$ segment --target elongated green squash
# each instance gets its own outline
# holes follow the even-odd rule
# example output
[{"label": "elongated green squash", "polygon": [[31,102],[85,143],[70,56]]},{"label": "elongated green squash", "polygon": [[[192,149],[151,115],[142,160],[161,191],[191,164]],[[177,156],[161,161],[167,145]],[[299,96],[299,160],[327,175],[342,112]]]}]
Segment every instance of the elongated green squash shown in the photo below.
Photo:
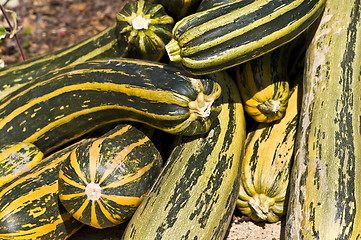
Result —
[{"label": "elongated green squash", "polygon": [[241,158],[245,136],[245,122],[243,108],[237,87],[231,78],[224,72],[220,72],[213,75],[212,79],[218,82],[222,88],[222,110],[209,133],[199,137],[181,138],[172,152],[155,184],[138,208],[128,224],[122,239],[208,239],[223,239],[227,231],[234,210],[239,188]]},{"label": "elongated green squash", "polygon": [[256,122],[272,122],[283,118],[287,108],[289,93],[289,82],[287,68],[287,58],[285,52],[288,48],[281,47],[270,52],[236,67],[237,84],[240,90],[245,110]]},{"label": "elongated green squash", "polygon": [[[6,67],[0,71],[0,99],[32,80],[49,72],[66,66],[70,64],[75,64],[84,62],[90,60],[106,58],[125,57],[139,58],[149,60],[159,59],[165,52],[165,44],[170,40],[171,30],[174,23],[173,19],[166,14],[163,7],[159,5],[149,3],[139,4],[141,7],[134,9],[128,7],[131,3],[127,3],[120,11],[117,16],[116,23],[99,33],[83,41],[65,49],[60,50],[56,52],[32,58],[20,63]],[[139,26],[131,24],[133,18],[139,19],[138,15],[148,20],[149,24],[141,29],[135,29]],[[141,52],[133,50],[141,48]],[[146,51],[150,51],[149,55]],[[131,37],[128,36],[131,32]]]},{"label": "elongated green squash", "polygon": [[245,147],[245,155],[242,161],[241,184],[237,202],[237,208],[244,214],[250,217],[255,221],[277,222],[281,217],[285,215],[287,208],[289,180],[293,158],[294,146],[298,124],[299,114],[301,104],[299,100],[302,93],[298,91],[298,87],[302,82],[294,87],[291,92],[287,110],[284,117],[280,120],[270,123],[257,123],[254,127],[247,135]]},{"label": "elongated green squash", "polygon": [[0,100],[0,144],[16,141],[34,143],[45,155],[56,148],[105,124],[124,120],[141,122],[171,134],[192,135],[201,134],[209,131],[211,123],[216,117],[221,109],[219,98],[222,92],[219,84],[208,78],[194,78],[190,76],[186,76],[178,69],[165,64],[135,59],[106,59],[90,61],[70,66],[49,73],[27,84]]},{"label": "elongated green squash", "polygon": [[59,172],[63,162],[66,158],[77,145],[90,141],[90,139],[86,139],[49,156],[29,170],[3,185],[0,189],[0,239],[24,240],[35,239],[44,239],[42,240],[57,239],[59,240],[68,238],[84,225],[72,217],[60,203],[58,196],[58,180]]},{"label": "elongated green squash", "polygon": [[285,231],[287,239],[361,239],[361,233],[361,150],[360,146],[361,138],[361,102],[360,98],[361,86],[361,2],[357,0],[327,0],[324,14],[306,54],[304,88],[299,132],[297,138],[295,159],[292,171],[290,191],[290,198]]},{"label": "elongated green squash", "polygon": [[177,22],[172,31],[172,39],[166,46],[167,52],[171,61],[180,62],[186,70],[195,74],[204,74],[223,70],[247,61],[264,54],[294,39],[308,28],[321,13],[324,7],[325,0],[289,0],[285,1],[271,0],[250,0],[248,1],[236,1],[231,3],[223,4],[213,8],[190,15]]},{"label": "elongated green squash", "polygon": [[33,144],[20,142],[18,143],[7,144],[0,148],[0,187],[6,183],[10,181],[22,173],[27,171],[41,161],[43,157],[43,153]]},{"label": "elongated green squash", "polygon": [[117,15],[117,29],[119,44],[121,46],[127,46],[126,51],[123,57],[135,58],[158,61],[162,58],[165,52],[165,45],[170,41],[172,28],[174,24],[173,18],[167,15],[162,5],[158,4],[153,4],[142,1],[137,1],[135,2],[128,2]]},{"label": "elongated green squash", "polygon": [[141,131],[129,124],[120,124],[109,133],[95,141],[77,147],[64,162],[59,174],[59,198],[63,205],[74,218],[85,224],[98,228],[105,228],[117,225],[129,219],[133,214],[154,182],[156,177],[159,175],[163,162],[161,155],[149,138]]}]

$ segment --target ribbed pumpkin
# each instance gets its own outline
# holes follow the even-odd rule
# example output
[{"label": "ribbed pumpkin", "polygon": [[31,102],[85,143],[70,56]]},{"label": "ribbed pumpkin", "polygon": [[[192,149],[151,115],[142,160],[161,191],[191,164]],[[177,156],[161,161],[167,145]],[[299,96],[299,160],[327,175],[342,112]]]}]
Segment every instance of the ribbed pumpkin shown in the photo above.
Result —
[{"label": "ribbed pumpkin", "polygon": [[117,15],[117,29],[119,44],[121,46],[128,46],[124,57],[136,58],[157,61],[161,59],[165,52],[165,45],[170,41],[172,28],[174,24],[173,18],[167,15],[162,5],[158,4],[154,4],[142,1],[138,1],[134,2],[128,2]]},{"label": "ribbed pumpkin", "polygon": [[133,126],[126,124],[121,124],[101,138],[89,144],[80,146],[72,151],[69,157],[65,160],[59,175],[59,196],[60,200],[64,206],[72,215],[76,219],[85,224],[98,228],[105,228],[117,225],[125,221],[130,218],[152,185],[155,179],[159,175],[162,164],[162,159],[159,152],[148,137],[142,132]]},{"label": "ribbed pumpkin", "polygon": [[30,143],[19,142],[17,143],[13,143],[4,145],[0,149],[0,187],[6,183],[15,178],[22,173],[28,170],[42,160],[43,154],[38,147]]}]

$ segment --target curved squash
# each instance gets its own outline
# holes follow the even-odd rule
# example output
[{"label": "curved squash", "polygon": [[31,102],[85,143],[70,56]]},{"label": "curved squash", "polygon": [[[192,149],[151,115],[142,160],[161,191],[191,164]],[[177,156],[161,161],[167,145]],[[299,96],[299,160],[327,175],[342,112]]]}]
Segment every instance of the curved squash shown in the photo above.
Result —
[{"label": "curved squash", "polygon": [[[136,14],[144,16],[150,21],[149,30],[135,30],[132,25],[126,23],[127,15],[132,14],[128,7],[131,3],[127,3],[119,12],[115,23],[103,31],[87,39],[67,48],[48,54],[32,58],[14,65],[1,69],[0,74],[0,99],[31,81],[51,71],[57,70],[71,64],[76,64],[91,60],[97,59],[123,57],[128,57],[141,58],[147,60],[152,60],[159,57],[165,53],[165,44],[169,41],[173,24],[172,18],[165,14],[162,7],[152,4],[144,4],[142,8],[140,7],[136,9]],[[141,52],[134,51],[134,46],[140,46]],[[130,38],[125,38],[129,33],[132,34]],[[152,51],[149,54],[145,51]],[[147,35],[143,35],[146,31]],[[125,16],[125,19],[120,16]],[[152,38],[150,41],[148,37]]]},{"label": "curved squash", "polygon": [[219,98],[222,92],[219,84],[207,78],[194,78],[168,65],[149,61],[130,59],[105,59],[91,61],[66,67],[49,73],[31,82],[0,100],[0,144],[16,141],[34,143],[45,154],[62,145],[81,136],[90,131],[108,123],[126,120],[131,121],[141,122],[171,134],[194,135],[208,132],[212,122],[221,110]]},{"label": "curved squash", "polygon": [[159,152],[148,137],[142,132],[133,126],[126,124],[121,124],[101,138],[80,146],[73,150],[69,157],[64,162],[59,174],[59,199],[67,210],[76,219],[85,224],[98,228],[105,228],[117,225],[127,220],[131,217],[159,174],[162,166],[162,159]]}]

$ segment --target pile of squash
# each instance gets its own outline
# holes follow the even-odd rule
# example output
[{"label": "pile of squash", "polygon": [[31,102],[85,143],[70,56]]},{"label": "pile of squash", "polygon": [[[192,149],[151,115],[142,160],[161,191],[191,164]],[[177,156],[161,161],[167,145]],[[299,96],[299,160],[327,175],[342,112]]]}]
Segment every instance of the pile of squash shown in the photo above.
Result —
[{"label": "pile of squash", "polygon": [[67,239],[85,225],[100,229],[127,224],[126,230],[118,232],[121,239],[224,239],[235,208],[254,221],[274,223],[286,217],[285,239],[357,239],[361,237],[361,159],[361,15],[360,0],[257,0],[147,0],[127,2],[117,15],[115,24],[94,36],[71,47],[4,68],[0,73],[0,239]]}]

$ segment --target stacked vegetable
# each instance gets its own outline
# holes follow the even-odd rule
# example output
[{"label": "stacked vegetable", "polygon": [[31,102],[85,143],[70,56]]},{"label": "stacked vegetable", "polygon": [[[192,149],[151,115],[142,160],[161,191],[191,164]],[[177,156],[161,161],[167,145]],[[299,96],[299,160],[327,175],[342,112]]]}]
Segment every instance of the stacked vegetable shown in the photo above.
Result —
[{"label": "stacked vegetable", "polygon": [[287,214],[286,239],[355,239],[361,236],[361,223],[359,175],[360,110],[358,94],[361,71],[361,2],[348,0],[320,0],[256,1],[230,0],[174,1],[150,0],[129,2],[117,15],[115,24],[101,33],[70,48],[8,67],[0,72],[0,168],[0,239],[67,239],[84,225],[100,228],[112,227],[127,221],[127,227],[122,235],[122,239],[224,239],[235,207],[255,221],[275,222]]}]

